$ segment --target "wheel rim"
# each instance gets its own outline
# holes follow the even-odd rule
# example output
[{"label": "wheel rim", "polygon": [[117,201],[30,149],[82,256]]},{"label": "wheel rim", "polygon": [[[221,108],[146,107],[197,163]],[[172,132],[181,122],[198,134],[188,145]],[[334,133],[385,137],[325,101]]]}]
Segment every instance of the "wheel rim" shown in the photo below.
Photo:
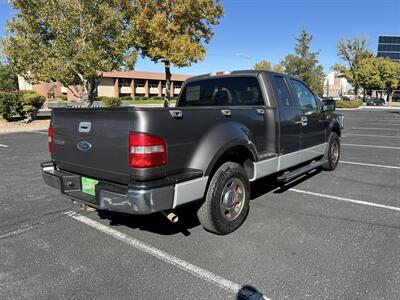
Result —
[{"label": "wheel rim", "polygon": [[338,160],[339,156],[339,146],[337,142],[338,141],[334,141],[332,144],[331,149],[331,157],[332,163],[336,164]]},{"label": "wheel rim", "polygon": [[245,198],[245,190],[243,182],[237,178],[230,178],[224,187],[221,195],[220,206],[221,212],[223,216],[226,220],[231,221],[235,220],[240,214],[244,206]]}]

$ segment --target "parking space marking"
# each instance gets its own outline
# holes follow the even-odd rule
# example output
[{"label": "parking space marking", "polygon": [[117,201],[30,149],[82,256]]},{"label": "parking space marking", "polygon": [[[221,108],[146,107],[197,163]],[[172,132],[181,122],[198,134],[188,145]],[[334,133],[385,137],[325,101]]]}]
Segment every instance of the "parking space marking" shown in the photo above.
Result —
[{"label": "parking space marking", "polygon": [[393,126],[400,126],[400,123],[387,123],[381,122],[383,123],[369,123],[369,125],[379,125],[388,126],[386,125]]},{"label": "parking space marking", "polygon": [[64,213],[67,215],[78,221],[117,239],[135,248],[167,263],[177,267],[201,279],[214,284],[219,287],[240,296],[245,299],[261,299],[268,300],[268,298],[259,293],[253,291],[217,275],[211,272],[194,265],[145,243],[93,220],[77,213],[71,211]]},{"label": "parking space marking", "polygon": [[373,145],[354,144],[343,144],[343,143],[340,145],[344,146],[359,147],[376,148],[385,149],[389,149],[400,150],[400,147],[383,146]]},{"label": "parking space marking", "polygon": [[309,195],[326,198],[340,201],[369,206],[381,208],[400,212],[400,207],[397,207],[380,204],[377,203],[358,200],[342,197],[324,194],[313,192],[297,189],[290,188],[289,191],[292,191],[298,193]]},{"label": "parking space marking", "polygon": [[0,147],[7,148],[10,146],[4,144],[0,144]]},{"label": "parking space marking", "polygon": [[378,128],[374,127],[376,128],[366,127],[351,127],[351,129],[362,130],[379,130],[394,131],[400,131],[400,129],[384,128]]},{"label": "parking space marking", "polygon": [[347,164],[357,165],[373,167],[385,168],[392,169],[400,169],[400,166],[395,166],[381,165],[377,164],[361,163],[359,162],[343,161],[341,159],[340,163]]},{"label": "parking space marking", "polygon": [[400,136],[392,136],[378,135],[362,134],[356,134],[347,133],[341,137],[353,136],[370,137],[387,138],[389,138],[400,139]]}]

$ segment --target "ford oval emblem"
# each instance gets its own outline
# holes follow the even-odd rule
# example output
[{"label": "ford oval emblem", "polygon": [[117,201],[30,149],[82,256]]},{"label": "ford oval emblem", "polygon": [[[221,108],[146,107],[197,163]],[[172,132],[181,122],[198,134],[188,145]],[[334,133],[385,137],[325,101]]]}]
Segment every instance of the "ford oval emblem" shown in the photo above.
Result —
[{"label": "ford oval emblem", "polygon": [[88,151],[92,146],[89,142],[85,141],[80,141],[77,145],[78,149],[82,151]]}]

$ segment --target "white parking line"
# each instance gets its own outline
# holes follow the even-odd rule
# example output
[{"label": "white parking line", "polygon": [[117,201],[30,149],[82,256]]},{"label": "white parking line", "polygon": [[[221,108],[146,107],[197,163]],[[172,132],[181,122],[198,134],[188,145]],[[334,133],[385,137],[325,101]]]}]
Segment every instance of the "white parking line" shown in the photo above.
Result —
[{"label": "white parking line", "polygon": [[357,165],[366,166],[382,168],[395,169],[400,169],[400,166],[393,166],[383,165],[375,164],[363,163],[347,161],[342,161],[341,159],[340,163],[346,164]]},{"label": "white parking line", "polygon": [[306,191],[298,189],[292,189],[292,188],[288,190],[291,191],[298,193],[327,198],[351,203],[358,204],[375,207],[391,210],[400,212],[400,207],[389,206],[381,204],[370,202],[358,200],[342,197],[335,196],[318,193]]},{"label": "white parking line", "polygon": [[369,125],[378,125],[389,126],[387,125],[392,126],[400,126],[400,123],[395,123],[397,124],[393,123],[369,123]]},{"label": "white parking line", "polygon": [[6,148],[10,147],[8,145],[0,144],[0,147]]},{"label": "white parking line", "polygon": [[167,253],[118,231],[74,212],[67,212],[66,214],[74,219],[100,231],[122,241],[138,250],[142,251],[155,257],[165,262],[175,266],[197,277],[214,284],[221,288],[234,293],[246,299],[270,299],[260,294],[255,292],[240,285],[230,281],[215,274]]},{"label": "white parking line", "polygon": [[340,144],[343,146],[360,147],[374,148],[389,149],[400,150],[400,147],[381,146],[374,145],[370,145],[354,144]]},{"label": "white parking line", "polygon": [[400,139],[400,136],[392,136],[378,135],[362,134],[356,134],[347,133],[341,137],[354,136],[371,137],[385,138],[389,138]]},{"label": "white parking line", "polygon": [[351,127],[351,129],[364,130],[379,130],[394,131],[399,131],[400,129],[384,128],[378,128],[374,127],[376,128],[366,127]]}]

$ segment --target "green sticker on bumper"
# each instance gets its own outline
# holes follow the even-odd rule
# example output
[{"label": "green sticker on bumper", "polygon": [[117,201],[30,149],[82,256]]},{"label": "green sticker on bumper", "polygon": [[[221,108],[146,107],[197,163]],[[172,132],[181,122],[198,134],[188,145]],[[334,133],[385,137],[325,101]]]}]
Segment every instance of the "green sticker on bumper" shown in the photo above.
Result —
[{"label": "green sticker on bumper", "polygon": [[95,196],[95,187],[98,183],[98,181],[96,180],[84,177],[83,176],[81,180],[82,186],[82,192],[90,195]]}]

